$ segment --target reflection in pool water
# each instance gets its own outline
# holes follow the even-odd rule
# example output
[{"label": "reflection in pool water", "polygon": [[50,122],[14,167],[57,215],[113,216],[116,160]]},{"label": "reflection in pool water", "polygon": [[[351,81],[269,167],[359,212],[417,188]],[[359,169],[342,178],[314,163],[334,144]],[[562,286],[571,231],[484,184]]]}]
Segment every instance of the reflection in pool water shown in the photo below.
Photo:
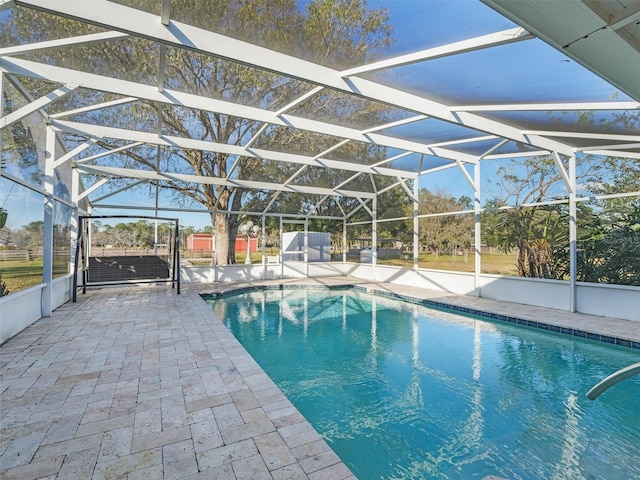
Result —
[{"label": "reflection in pool water", "polygon": [[494,475],[510,479],[619,479],[640,478],[640,462],[636,461],[640,442],[640,416],[637,412],[640,378],[628,379],[593,402],[584,397],[589,388],[617,368],[639,361],[637,351],[576,338],[463,316],[351,290],[315,290],[269,290],[233,295],[211,301],[213,309],[243,345],[360,479],[471,479]]}]

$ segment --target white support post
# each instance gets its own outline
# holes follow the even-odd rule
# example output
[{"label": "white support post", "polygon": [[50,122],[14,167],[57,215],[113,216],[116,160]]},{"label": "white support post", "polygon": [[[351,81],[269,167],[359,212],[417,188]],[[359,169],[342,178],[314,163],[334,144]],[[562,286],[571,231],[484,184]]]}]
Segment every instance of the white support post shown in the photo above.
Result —
[{"label": "white support post", "polygon": [[419,217],[418,219],[419,211],[419,180],[415,178],[413,188],[414,193],[413,197],[413,269],[416,270],[419,268]]},{"label": "white support post", "polygon": [[267,265],[265,253],[266,234],[265,230],[266,222],[266,218],[264,213],[261,218],[261,253],[263,268],[263,279],[267,279]]},{"label": "white support post", "polygon": [[171,0],[162,0],[161,9],[161,23],[166,26],[169,26],[171,7]]},{"label": "white support post", "polygon": [[53,233],[54,211],[54,201],[53,197],[54,189],[54,165],[56,156],[55,147],[55,132],[52,126],[46,126],[46,135],[45,166],[44,191],[45,189],[44,203],[44,220],[43,243],[43,275],[42,280],[45,285],[42,294],[41,311],[42,317],[50,317],[52,313],[52,290],[53,268]]},{"label": "white support post", "polygon": [[[155,193],[154,210],[154,214],[156,218],[154,221],[154,255],[158,255],[158,223],[157,216],[158,218],[159,200],[159,182],[157,181],[153,183],[155,183]],[[160,169],[161,149],[163,148],[160,146],[156,146],[156,173],[159,173]],[[158,128],[158,133],[160,136],[160,132],[161,128]],[[160,119],[162,117],[159,115]]]},{"label": "white support post", "polygon": [[280,264],[281,266],[280,279],[284,279],[284,259],[283,238],[283,218],[281,215],[279,223],[279,228],[280,250]]},{"label": "white support post", "polygon": [[576,184],[576,158],[575,153],[569,159],[569,171],[570,189],[569,196],[569,231],[570,253],[569,263],[570,277],[570,310],[572,313],[577,311],[577,290],[576,286],[577,268],[577,219]]},{"label": "white support post", "polygon": [[[343,245],[342,254],[343,264],[345,264],[346,266],[347,258],[347,218],[343,216]],[[346,269],[345,271],[345,276],[346,274]]]},{"label": "white support post", "polygon": [[[85,258],[86,256],[86,263],[81,267],[84,269],[88,269],[88,263],[89,259],[92,255],[92,239],[93,233],[92,222],[90,219],[86,219],[85,222],[89,222],[85,225],[87,235],[86,242],[84,246],[84,250],[86,253]],[[93,212],[93,207],[89,204],[87,215],[91,216]]]},{"label": "white support post", "polygon": [[480,277],[481,271],[481,197],[480,174],[480,161],[474,165],[474,242],[475,246],[474,265],[474,273],[475,297],[481,297]]},{"label": "white support post", "polygon": [[377,196],[372,199],[372,209],[371,213],[372,219],[372,268],[374,280],[377,280],[377,243]]},{"label": "white support post", "polygon": [[218,280],[218,267],[216,258],[217,254],[215,244],[216,246],[216,232],[215,225],[217,212],[214,206],[214,211],[211,211],[210,215],[212,226],[212,234],[211,253],[212,257],[211,258],[211,266],[213,270],[214,282],[215,284]]},{"label": "white support post", "polygon": [[307,279],[309,276],[309,261],[308,248],[309,244],[308,239],[308,220],[306,217],[304,220],[304,249],[303,258],[305,266],[306,276]]},{"label": "white support post", "polygon": [[71,243],[70,248],[70,272],[74,273],[77,268],[75,261],[76,251],[78,247],[79,225],[79,208],[78,204],[79,200],[80,180],[79,172],[74,167],[71,172],[71,198],[73,206],[73,209],[70,227],[70,239]]},{"label": "white support post", "polygon": [[[0,73],[0,118],[3,118],[4,114],[4,85],[5,79],[4,74],[1,70]],[[0,134],[0,152],[2,152],[2,141],[3,135]]]}]

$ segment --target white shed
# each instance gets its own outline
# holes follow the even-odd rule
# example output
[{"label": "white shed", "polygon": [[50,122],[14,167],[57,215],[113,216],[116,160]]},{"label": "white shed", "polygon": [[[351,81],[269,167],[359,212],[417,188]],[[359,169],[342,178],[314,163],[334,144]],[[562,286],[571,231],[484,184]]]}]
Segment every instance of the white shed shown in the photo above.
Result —
[{"label": "white shed", "polygon": [[[323,232],[307,232],[308,244],[308,262],[329,262],[331,259],[331,238],[329,233]],[[283,233],[282,248],[283,261],[304,261],[304,241],[305,233],[301,231],[296,232],[289,232]]]}]

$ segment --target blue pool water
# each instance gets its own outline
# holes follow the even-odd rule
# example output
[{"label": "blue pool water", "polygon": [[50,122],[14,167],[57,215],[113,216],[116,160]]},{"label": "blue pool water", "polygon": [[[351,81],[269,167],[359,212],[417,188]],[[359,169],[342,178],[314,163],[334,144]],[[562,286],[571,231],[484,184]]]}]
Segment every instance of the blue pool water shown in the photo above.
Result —
[{"label": "blue pool water", "polygon": [[590,402],[584,395],[589,388],[613,371],[640,360],[637,350],[445,312],[352,290],[268,290],[232,295],[210,301],[213,309],[254,358],[337,453],[359,479],[481,479],[490,474],[510,479],[640,479],[640,377],[627,379]]}]

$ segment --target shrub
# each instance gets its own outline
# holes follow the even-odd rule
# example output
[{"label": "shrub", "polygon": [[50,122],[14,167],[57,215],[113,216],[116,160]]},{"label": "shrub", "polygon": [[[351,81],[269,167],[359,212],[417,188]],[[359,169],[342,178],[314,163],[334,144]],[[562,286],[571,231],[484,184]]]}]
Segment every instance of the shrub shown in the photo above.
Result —
[{"label": "shrub", "polygon": [[0,297],[3,296],[7,295],[10,293],[6,283],[3,279],[2,281],[2,272],[0,272]]}]

